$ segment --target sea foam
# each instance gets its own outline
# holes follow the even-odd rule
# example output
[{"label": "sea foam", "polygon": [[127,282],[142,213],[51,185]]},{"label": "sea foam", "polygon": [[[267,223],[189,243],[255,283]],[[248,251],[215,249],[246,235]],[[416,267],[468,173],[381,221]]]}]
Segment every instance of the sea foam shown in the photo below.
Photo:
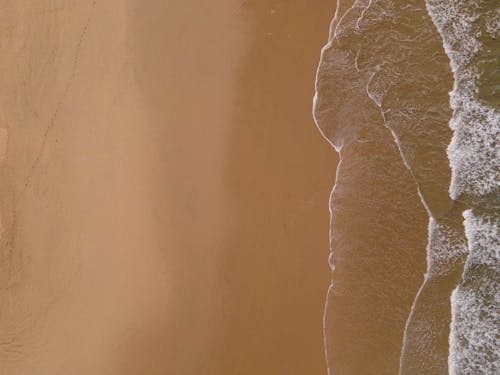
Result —
[{"label": "sea foam", "polygon": [[448,153],[452,170],[451,196],[471,208],[464,213],[465,220],[464,224],[468,243],[469,253],[461,283],[452,295],[452,315],[449,365],[451,374],[496,374],[500,372],[500,361],[498,353],[500,345],[499,295],[500,285],[500,141],[500,117],[498,96],[500,89],[499,65],[500,31],[500,9],[496,1],[480,0],[473,1],[455,0],[427,0],[428,9],[442,37],[445,49],[449,57],[455,81],[450,101],[453,113],[449,126],[453,129],[453,138],[448,149]]},{"label": "sea foam", "polygon": [[[414,301],[406,326],[400,366],[400,374],[441,374],[450,371],[457,374],[496,373],[498,369],[497,359],[491,356],[497,335],[495,309],[485,309],[480,295],[483,287],[491,291],[499,290],[493,280],[497,275],[493,270],[475,277],[476,270],[484,268],[479,254],[489,252],[491,270],[498,268],[498,245],[487,234],[480,246],[475,239],[486,227],[477,223],[489,223],[488,234],[498,225],[500,173],[499,72],[498,56],[491,52],[499,49],[500,11],[496,1],[437,0],[419,1],[385,0],[357,0],[352,2],[338,1],[336,12],[331,24],[329,42],[323,49],[316,82],[315,119],[322,134],[340,154],[341,160],[330,204],[332,218],[330,263],[335,270],[329,292],[325,314],[325,342],[330,371],[373,372],[379,364],[373,362],[369,368],[351,360],[363,355],[363,349],[377,344],[379,338],[372,334],[371,342],[362,335],[368,332],[374,309],[357,306],[363,299],[352,285],[374,279],[362,292],[380,288],[371,298],[378,303],[385,301],[375,294],[393,294],[387,280],[377,285],[376,272],[391,272],[414,274],[419,268],[416,263],[402,267],[407,252],[418,258],[423,250],[418,240],[399,244],[402,251],[398,260],[388,249],[407,235],[404,222],[409,214],[415,217],[412,235],[420,236],[420,214],[409,194],[406,208],[397,207],[397,201],[408,188],[411,179],[429,216],[427,256],[427,273]],[[484,340],[467,323],[468,313],[479,312],[477,327],[489,327],[490,335]],[[372,236],[372,244],[385,242],[385,252],[370,252],[364,241],[364,235]],[[354,314],[365,314],[366,322],[343,315],[347,311]],[[344,338],[347,333],[357,335],[358,347]],[[399,165],[389,143],[390,138],[397,147]],[[399,180],[387,170],[396,167],[400,176]],[[462,211],[472,209],[466,215],[464,234]],[[403,162],[412,179],[399,169]],[[405,299],[410,291],[414,280],[406,285]],[[406,311],[402,304],[396,307],[400,315]],[[398,328],[398,320],[393,315],[392,325]],[[485,283],[480,285],[468,281],[480,279]],[[471,252],[464,271],[463,265],[469,251]],[[448,344],[451,323],[451,354]],[[379,123],[386,127],[388,132],[381,131]],[[374,215],[372,210],[380,210],[381,215]],[[391,346],[398,341],[392,336]],[[378,372],[389,369],[380,366]],[[366,215],[365,223],[359,216]],[[367,192],[372,195],[364,201]],[[388,190],[383,195],[380,188]]]},{"label": "sea foam", "polygon": [[[415,296],[424,276],[428,219],[418,193],[423,197],[430,211],[440,217],[451,209],[452,203],[448,196],[449,172],[446,149],[451,133],[446,123],[450,115],[446,86],[436,82],[452,82],[445,53],[433,54],[426,50],[428,42],[442,51],[442,43],[423,6],[404,1],[356,1],[349,7],[348,2],[340,1],[331,26],[329,43],[323,48],[316,83],[317,93],[314,104],[315,119],[322,134],[340,154],[341,163],[338,167],[335,185],[330,201],[331,223],[331,248],[330,263],[334,270],[326,304],[324,325],[328,368],[331,373],[374,374],[397,373],[406,322]],[[419,74],[421,67],[427,65],[430,72],[424,76]],[[415,85],[421,89],[416,94],[407,90]],[[441,362],[446,363],[448,346]],[[438,173],[435,167],[442,165],[443,169]],[[444,300],[449,301],[450,290]],[[447,319],[444,327],[450,327]]]},{"label": "sea foam", "polygon": [[465,268],[463,281],[453,294],[453,308],[452,327],[450,339],[450,350],[449,365],[451,374],[498,374],[500,369],[500,336],[499,332],[500,322],[500,272],[499,268],[500,256],[500,221],[498,215],[478,214],[471,210],[464,212],[466,231],[470,253]]}]

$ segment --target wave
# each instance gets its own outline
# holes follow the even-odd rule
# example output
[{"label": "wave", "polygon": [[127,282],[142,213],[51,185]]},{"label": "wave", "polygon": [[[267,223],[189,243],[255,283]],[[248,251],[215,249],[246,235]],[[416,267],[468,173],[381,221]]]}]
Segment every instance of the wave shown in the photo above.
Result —
[{"label": "wave", "polygon": [[[325,344],[329,372],[337,374],[391,374],[440,374],[466,367],[455,358],[474,358],[474,353],[460,354],[464,322],[463,298],[465,281],[470,273],[474,250],[471,244],[469,222],[461,223],[464,209],[475,207],[497,214],[498,205],[500,140],[498,121],[498,57],[492,56],[494,50],[498,51],[500,12],[491,1],[476,2],[450,1],[361,1],[339,1],[330,28],[329,41],[323,49],[317,75],[314,115],[319,130],[340,155],[341,160],[330,202],[332,280],[325,308]],[[396,302],[393,282],[400,283],[401,279],[394,275],[382,281],[377,278],[377,271],[386,276],[389,271],[408,277],[401,285],[403,298]],[[371,319],[382,302],[391,314]],[[421,255],[426,253],[427,271],[419,280]],[[386,355],[385,365],[378,362],[378,348],[384,348]],[[390,325],[391,333],[381,337],[379,330]],[[427,212],[429,223],[424,229],[422,208]],[[358,362],[355,358],[371,358],[367,365]],[[401,246],[399,252],[393,252],[396,242]],[[397,176],[387,173],[388,169],[397,170]],[[384,251],[375,252],[367,250],[370,246]],[[426,250],[419,235],[428,241]],[[470,249],[471,253],[464,271],[464,264]],[[492,352],[494,342],[484,350]],[[448,92],[453,87],[451,105]],[[371,244],[365,243],[365,237],[371,237]],[[490,315],[485,321],[496,322]],[[399,361],[394,364],[396,350]],[[398,323],[406,321],[404,329]],[[411,229],[406,226],[413,219]],[[449,347],[450,327],[452,343]]]},{"label": "wave", "polygon": [[428,0],[427,5],[434,22],[442,37],[445,50],[450,59],[455,82],[450,101],[453,113],[449,126],[453,129],[453,138],[447,150],[452,168],[452,178],[450,193],[453,198],[464,202],[470,209],[464,212],[464,224],[470,254],[467,259],[462,282],[454,292],[452,298],[453,318],[451,324],[450,347],[450,374],[484,373],[491,374],[500,372],[500,359],[498,349],[500,345],[500,315],[499,310],[500,300],[500,191],[500,103],[498,95],[500,91],[500,9],[496,1],[480,0],[467,2],[455,0]]}]

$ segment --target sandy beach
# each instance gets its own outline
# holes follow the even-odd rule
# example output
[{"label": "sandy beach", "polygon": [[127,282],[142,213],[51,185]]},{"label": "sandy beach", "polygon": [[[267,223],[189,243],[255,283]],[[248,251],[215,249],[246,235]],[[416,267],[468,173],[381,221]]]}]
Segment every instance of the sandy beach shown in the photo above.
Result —
[{"label": "sandy beach", "polygon": [[317,131],[310,112],[320,48],[325,43],[335,4],[320,1],[220,0],[216,2],[113,0],[8,1],[2,3],[1,60],[0,111],[1,160],[0,374],[107,374],[325,374],[322,327],[323,305],[330,277],[328,262],[328,198],[335,174],[336,155]]}]

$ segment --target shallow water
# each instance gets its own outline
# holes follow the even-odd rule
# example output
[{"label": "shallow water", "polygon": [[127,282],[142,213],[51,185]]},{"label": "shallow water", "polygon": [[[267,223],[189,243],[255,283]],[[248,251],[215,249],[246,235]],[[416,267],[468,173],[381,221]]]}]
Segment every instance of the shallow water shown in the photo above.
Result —
[{"label": "shallow water", "polygon": [[[494,353],[498,343],[495,335],[488,335],[483,341],[479,332],[467,332],[464,322],[476,309],[482,312],[478,322],[496,332],[498,304],[490,301],[490,308],[482,308],[479,298],[471,306],[471,295],[485,294],[465,283],[479,259],[489,259],[490,272],[482,284],[490,298],[498,291],[498,244],[491,233],[498,225],[491,217],[481,245],[475,245],[471,213],[463,226],[462,214],[468,207],[482,210],[497,218],[500,161],[498,113],[496,105],[498,89],[498,36],[499,10],[493,2],[401,1],[339,1],[331,26],[329,42],[324,48],[317,75],[314,114],[320,131],[340,154],[341,161],[331,199],[331,247],[332,281],[325,311],[325,341],[330,374],[395,374],[495,373],[499,365]],[[464,283],[460,284],[465,261],[470,250],[464,276]],[[448,93],[453,88],[451,103]]]},{"label": "shallow water", "polygon": [[463,280],[453,294],[449,365],[451,374],[465,374],[480,373],[491,374],[500,372],[500,336],[498,330],[500,326],[500,150],[500,106],[498,100],[500,85],[500,8],[496,1],[486,0],[468,1],[442,1],[428,0],[428,9],[443,39],[445,49],[449,57],[455,80],[454,88],[451,94],[451,107],[454,112],[449,124],[454,133],[448,151],[452,172],[450,192],[452,198],[462,201],[468,209],[464,213],[464,223],[469,252],[463,275]]}]

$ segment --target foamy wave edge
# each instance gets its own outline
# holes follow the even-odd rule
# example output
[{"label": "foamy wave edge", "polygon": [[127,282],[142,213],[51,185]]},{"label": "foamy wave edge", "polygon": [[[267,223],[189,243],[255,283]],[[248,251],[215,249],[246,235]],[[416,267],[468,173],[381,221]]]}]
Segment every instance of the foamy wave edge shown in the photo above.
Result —
[{"label": "foamy wave edge", "polygon": [[452,320],[451,324],[449,366],[451,374],[491,374],[500,372],[500,358],[498,351],[500,344],[500,313],[497,308],[500,304],[500,210],[499,201],[500,183],[500,111],[480,97],[481,66],[473,64],[488,52],[482,40],[483,36],[500,39],[500,8],[486,10],[486,2],[480,0],[467,3],[458,1],[426,0],[427,9],[443,40],[443,45],[449,58],[455,81],[450,102],[453,112],[450,124],[454,136],[447,150],[452,170],[450,194],[453,199],[464,201],[471,209],[464,211],[464,223],[469,251],[462,282],[452,294]]}]

